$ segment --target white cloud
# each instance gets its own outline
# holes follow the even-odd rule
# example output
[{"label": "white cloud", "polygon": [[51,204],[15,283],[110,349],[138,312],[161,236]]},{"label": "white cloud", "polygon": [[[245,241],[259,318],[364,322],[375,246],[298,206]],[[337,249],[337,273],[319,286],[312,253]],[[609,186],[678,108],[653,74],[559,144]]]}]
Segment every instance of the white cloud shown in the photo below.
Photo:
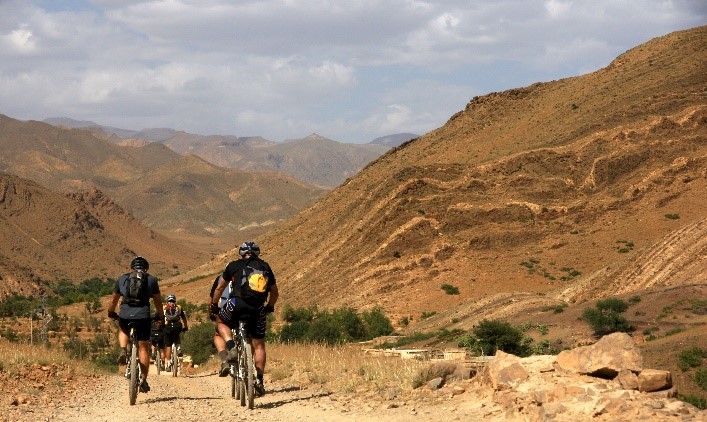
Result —
[{"label": "white cloud", "polygon": [[10,47],[21,53],[26,53],[30,52],[35,49],[35,43],[33,39],[33,35],[31,31],[22,28],[13,31],[8,35],[4,38],[10,43]]},{"label": "white cloud", "polygon": [[676,30],[704,24],[707,14],[704,3],[684,0],[598,0],[591,2],[556,0],[533,2],[521,0],[447,0],[440,2],[417,0],[160,0],[73,0],[69,2],[1,0],[0,9],[0,112],[12,117],[40,119],[59,115],[127,128],[168,126],[197,133],[222,133],[260,135],[276,140],[317,132],[337,140],[364,142],[389,131],[424,133],[442,124],[474,95],[592,71],[609,63],[615,56],[651,38]]}]

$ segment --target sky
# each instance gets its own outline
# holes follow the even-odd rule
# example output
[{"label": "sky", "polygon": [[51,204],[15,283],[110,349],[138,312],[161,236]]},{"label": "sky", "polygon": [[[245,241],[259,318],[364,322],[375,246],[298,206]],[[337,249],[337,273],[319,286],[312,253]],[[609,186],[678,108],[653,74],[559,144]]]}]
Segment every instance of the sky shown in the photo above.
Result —
[{"label": "sky", "polygon": [[366,143],[378,137],[405,132],[420,135],[441,126],[475,96],[588,73],[607,66],[616,56],[653,38],[679,30],[707,24],[707,0],[201,0],[0,0],[0,113],[19,120],[42,120],[52,117],[66,117],[124,129],[170,128],[203,135],[261,136],[274,141],[302,138],[313,133],[341,142]]}]

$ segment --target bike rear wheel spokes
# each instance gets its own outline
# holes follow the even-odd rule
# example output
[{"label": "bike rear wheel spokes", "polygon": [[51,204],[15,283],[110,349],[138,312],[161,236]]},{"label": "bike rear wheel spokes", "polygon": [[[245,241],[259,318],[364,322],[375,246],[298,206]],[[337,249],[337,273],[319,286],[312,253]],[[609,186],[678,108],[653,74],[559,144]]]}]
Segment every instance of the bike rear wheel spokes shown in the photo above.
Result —
[{"label": "bike rear wheel spokes", "polygon": [[178,373],[178,358],[176,350],[176,344],[172,343],[171,358],[171,365],[172,377],[176,377]]},{"label": "bike rear wheel spokes", "polygon": [[251,345],[243,337],[241,342],[243,350],[244,362],[243,361],[245,367],[243,373],[245,377],[244,383],[247,409],[254,409],[255,383],[256,374],[255,376],[253,355]]},{"label": "bike rear wheel spokes", "polygon": [[130,405],[134,405],[136,401],[138,390],[138,386],[140,378],[139,375],[139,365],[137,357],[138,350],[137,344],[134,340],[131,345],[131,349],[129,366],[130,370],[129,391],[129,401]]},{"label": "bike rear wheel spokes", "polygon": [[156,348],[156,354],[155,361],[156,371],[158,375],[160,374],[161,370],[162,361],[161,360],[161,352],[159,348]]}]

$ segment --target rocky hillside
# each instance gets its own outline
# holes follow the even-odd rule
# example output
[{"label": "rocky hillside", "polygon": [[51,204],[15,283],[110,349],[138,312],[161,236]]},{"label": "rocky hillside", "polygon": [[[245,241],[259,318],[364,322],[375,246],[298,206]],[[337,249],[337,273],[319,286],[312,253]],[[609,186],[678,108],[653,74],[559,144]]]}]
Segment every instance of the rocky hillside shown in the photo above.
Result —
[{"label": "rocky hillside", "polygon": [[100,191],[94,190],[88,192],[63,195],[55,193],[33,182],[18,177],[0,173],[0,265],[0,299],[12,293],[34,295],[41,292],[38,282],[67,280],[77,282],[96,277],[115,277],[127,270],[131,258],[138,253],[149,257],[155,274],[164,278],[189,268],[207,257],[194,249],[172,241],[147,228]]},{"label": "rocky hillside", "polygon": [[[707,190],[707,71],[707,26],[658,38],[622,54],[607,67],[590,74],[474,98],[444,126],[389,152],[312,206],[260,239],[265,255],[279,274],[281,296],[294,306],[315,302],[326,306],[381,307],[395,320],[408,315],[420,323],[420,314],[458,310],[487,300],[490,307],[455,316],[458,324],[469,327],[493,308],[494,297],[505,294],[573,301],[660,286],[707,282],[707,264],[704,260],[705,194]],[[199,271],[212,273],[223,266],[228,255],[205,264]],[[444,285],[458,288],[460,294],[447,294]],[[432,316],[430,324],[445,325],[450,323]]]}]

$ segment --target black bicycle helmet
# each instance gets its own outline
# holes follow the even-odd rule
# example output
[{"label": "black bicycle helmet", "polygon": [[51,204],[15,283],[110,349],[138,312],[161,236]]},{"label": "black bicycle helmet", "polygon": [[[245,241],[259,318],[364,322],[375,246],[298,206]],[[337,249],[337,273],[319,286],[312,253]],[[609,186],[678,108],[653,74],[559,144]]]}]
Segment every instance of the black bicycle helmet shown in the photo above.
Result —
[{"label": "black bicycle helmet", "polygon": [[131,262],[130,267],[135,270],[140,270],[147,271],[149,268],[149,264],[147,260],[141,256],[136,256]]},{"label": "black bicycle helmet", "polygon": [[260,248],[259,247],[255,242],[251,241],[247,242],[244,242],[239,248],[239,255],[242,257],[247,254],[250,254],[254,256],[258,256],[260,252]]}]

